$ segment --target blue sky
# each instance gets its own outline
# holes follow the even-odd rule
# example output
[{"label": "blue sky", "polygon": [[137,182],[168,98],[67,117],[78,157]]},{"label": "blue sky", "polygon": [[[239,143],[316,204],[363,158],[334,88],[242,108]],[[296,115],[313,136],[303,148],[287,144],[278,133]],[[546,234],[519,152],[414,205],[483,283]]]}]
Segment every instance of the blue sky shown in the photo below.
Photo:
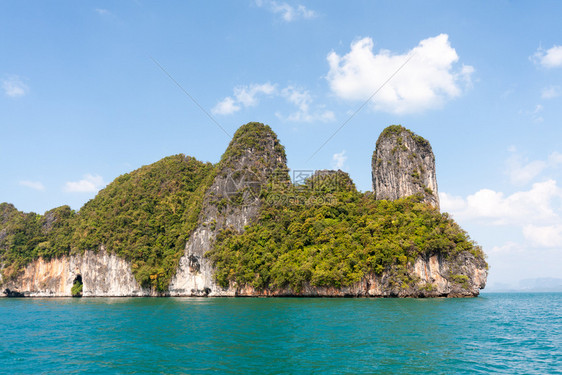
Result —
[{"label": "blue sky", "polygon": [[[41,212],[65,204],[78,209],[115,177],[173,154],[184,153],[205,161],[217,162],[229,141],[228,135],[248,121],[266,122],[275,130],[287,150],[289,167],[296,170],[339,168],[349,172],[361,191],[371,190],[370,160],[378,134],[389,124],[402,124],[431,141],[437,161],[437,173],[442,209],[449,212],[486,251],[491,266],[489,284],[516,283],[522,278],[562,276],[562,71],[562,4],[554,1],[406,2],[358,1],[354,2],[284,1],[149,2],[143,0],[112,2],[0,2],[0,201],[12,202],[19,210]],[[320,147],[392,74],[397,73],[324,147]],[[203,111],[160,69],[159,65],[199,103]]]}]

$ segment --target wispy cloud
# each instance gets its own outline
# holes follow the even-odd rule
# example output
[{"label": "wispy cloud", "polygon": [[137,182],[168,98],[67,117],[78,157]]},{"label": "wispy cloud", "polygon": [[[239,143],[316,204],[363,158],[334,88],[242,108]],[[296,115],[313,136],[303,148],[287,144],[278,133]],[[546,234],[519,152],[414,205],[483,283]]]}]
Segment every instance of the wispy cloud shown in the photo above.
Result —
[{"label": "wispy cloud", "polygon": [[6,78],[2,80],[2,89],[4,90],[4,94],[9,97],[13,98],[22,97],[28,93],[29,89],[27,85],[21,80],[19,76],[15,75],[11,75]]},{"label": "wispy cloud", "polygon": [[283,115],[280,111],[275,113],[277,117],[286,121],[297,122],[309,122],[320,121],[324,122],[336,120],[333,112],[325,109],[322,105],[313,105],[314,99],[308,90],[291,85],[278,89],[278,85],[267,82],[262,84],[254,84],[238,86],[233,89],[233,95],[224,98],[213,107],[212,113],[218,115],[230,115],[244,108],[256,106],[261,98],[268,97],[282,98],[298,110],[287,115]]},{"label": "wispy cloud", "polygon": [[547,68],[551,68],[562,67],[562,46],[555,45],[546,51],[541,47],[539,47],[535,54],[530,57],[531,60],[540,65]]},{"label": "wispy cloud", "polygon": [[113,13],[106,9],[101,8],[98,8],[94,9],[94,11],[101,16],[113,16]]},{"label": "wispy cloud", "polygon": [[278,15],[286,22],[291,22],[295,21],[299,19],[311,19],[317,17],[316,12],[312,10],[307,8],[303,5],[299,4],[295,6],[289,4],[285,2],[281,2],[270,0],[256,0],[255,2],[258,7],[262,7],[267,9],[271,12]]},{"label": "wispy cloud", "polygon": [[531,118],[534,123],[540,123],[544,121],[544,119],[541,114],[542,113],[544,109],[543,105],[539,104],[536,104],[534,108],[531,110],[520,110],[519,113],[527,116]]},{"label": "wispy cloud", "polygon": [[78,181],[74,181],[66,182],[64,186],[64,191],[68,192],[87,193],[96,192],[100,190],[105,184],[105,183],[102,177],[98,175],[86,174],[82,179]]},{"label": "wispy cloud", "polygon": [[45,185],[44,187],[43,183],[37,181],[21,180],[23,181],[19,181],[19,185],[23,186],[36,190],[41,191],[45,190]]},{"label": "wispy cloud", "polygon": [[517,184],[524,184],[530,182],[536,177],[547,167],[547,163],[542,160],[538,160],[530,161],[514,151],[507,161],[507,169],[506,171],[512,183]]},{"label": "wispy cloud", "polygon": [[257,105],[259,101],[259,96],[264,95],[272,95],[276,90],[275,85],[268,83],[262,84],[253,84],[235,87],[233,96],[228,96],[215,105],[211,111],[213,114],[224,115],[228,115],[237,112],[243,107],[251,107]]},{"label": "wispy cloud", "polygon": [[269,83],[265,83],[263,84],[254,84],[247,86],[239,86],[234,89],[234,96],[239,103],[246,107],[254,106],[258,104],[258,100],[257,96],[262,94],[265,95],[270,95],[274,93],[276,89],[275,86]]},{"label": "wispy cloud", "polygon": [[550,99],[558,97],[561,94],[561,90],[559,86],[551,86],[544,88],[541,93],[541,98],[544,99]]},{"label": "wispy cloud", "polygon": [[523,234],[526,239],[529,240],[532,245],[539,247],[544,247],[549,248],[558,247],[562,245],[562,224],[539,226],[532,224],[527,224],[523,229]]},{"label": "wispy cloud", "polygon": [[[313,111],[311,110],[311,106],[313,99],[309,91],[307,90],[289,85],[281,91],[281,96],[285,98],[290,103],[297,107],[297,111],[289,115],[285,120],[296,122],[309,122],[320,121],[325,122],[334,120],[335,116],[333,112],[322,108],[317,108]],[[278,117],[282,117],[279,113]]]},{"label": "wispy cloud", "polygon": [[339,170],[344,168],[345,163],[347,159],[347,156],[345,155],[346,151],[344,149],[343,151],[339,153],[335,153],[332,158],[332,165],[334,169]]},{"label": "wispy cloud", "polygon": [[[471,65],[462,65],[455,70],[454,64],[458,63],[459,59],[455,49],[451,47],[447,33],[422,40],[418,45],[405,53],[399,54],[383,49],[373,54],[374,41],[368,37],[359,40],[351,44],[351,50],[342,56],[332,51],[327,57],[330,68],[327,77],[332,91],[339,97],[346,100],[363,101],[370,97],[376,90],[382,87],[373,101],[372,106],[376,110],[398,114],[419,112],[441,106],[446,100],[460,96],[463,90],[471,86],[472,82],[471,78],[475,70]],[[392,80],[386,82],[408,59],[412,58]]]},{"label": "wispy cloud", "polygon": [[530,160],[519,153],[515,147],[511,147],[509,151],[511,152],[511,156],[508,158],[506,163],[507,167],[506,171],[512,183],[517,185],[531,182],[542,173],[547,170],[552,170],[562,165],[562,154],[555,151],[550,154],[546,160]]},{"label": "wispy cloud", "polygon": [[518,229],[529,245],[536,247],[562,247],[562,218],[559,211],[562,201],[562,191],[555,180],[550,179],[545,181],[534,183],[530,189],[525,191],[519,191],[509,195],[490,189],[482,189],[464,198],[450,195],[444,192],[440,193],[441,210],[450,212],[457,218],[464,220],[469,220],[477,222],[483,225],[508,226]]}]

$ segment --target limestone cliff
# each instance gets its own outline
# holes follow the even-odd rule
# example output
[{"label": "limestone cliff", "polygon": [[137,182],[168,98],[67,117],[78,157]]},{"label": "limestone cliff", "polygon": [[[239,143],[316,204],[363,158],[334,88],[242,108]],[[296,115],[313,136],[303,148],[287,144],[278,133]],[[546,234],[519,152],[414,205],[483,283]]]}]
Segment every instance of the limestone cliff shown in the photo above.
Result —
[{"label": "limestone cliff", "polygon": [[[197,255],[196,251],[204,249],[211,241],[209,233],[214,234],[214,231],[198,231],[199,237],[186,247],[186,254],[169,293],[159,294],[152,290],[140,287],[131,272],[130,264],[124,260],[103,250],[99,252],[88,251],[79,256],[64,257],[47,261],[39,259],[26,267],[23,273],[18,279],[7,282],[1,287],[17,296],[34,297],[70,297],[72,285],[79,276],[83,280],[83,297],[112,297],[169,295],[174,296],[290,296],[313,297],[471,297],[479,295],[479,290],[485,287],[487,272],[484,262],[467,253],[452,261],[438,255],[417,258],[409,270],[411,275],[416,281],[414,285],[404,289],[396,284],[388,272],[378,276],[372,273],[367,274],[359,283],[338,288],[313,286],[308,283],[301,290],[296,291],[289,288],[257,290],[247,286],[222,288],[215,283],[213,276],[213,269],[205,257]],[[455,282],[455,278],[459,278],[461,282]]]},{"label": "limestone cliff", "polygon": [[268,126],[257,123],[250,123],[240,128],[235,134],[218,166],[217,174],[211,187],[207,190],[199,220],[200,224],[187,242],[184,254],[180,260],[179,268],[170,285],[169,294],[173,296],[188,295],[204,296],[235,295],[235,290],[228,288],[221,288],[215,283],[213,266],[205,255],[212,247],[217,234],[221,230],[229,228],[239,233],[258,216],[262,202],[260,198],[261,189],[269,182],[285,184],[288,180],[285,152],[276,135]]},{"label": "limestone cliff", "polygon": [[155,294],[150,290],[141,288],[132,274],[130,264],[126,261],[113,254],[109,254],[103,247],[99,252],[87,251],[80,255],[64,256],[56,259],[46,260],[40,258],[28,265],[17,279],[8,281],[2,285],[3,290],[19,293],[27,297],[71,297],[71,289],[75,281],[80,279],[83,284],[82,295],[86,297],[150,296]]},{"label": "limestone cliff", "polygon": [[400,125],[394,125],[386,128],[378,138],[372,160],[372,170],[373,190],[377,199],[394,200],[420,193],[424,195],[424,201],[439,208],[439,203],[435,164],[435,158],[430,143],[426,140]]},{"label": "limestone cliff", "polygon": [[447,259],[440,255],[435,255],[418,257],[413,264],[408,267],[408,277],[414,279],[414,283],[405,288],[395,281],[392,270],[379,275],[368,273],[357,283],[349,286],[335,287],[314,286],[307,283],[301,290],[296,291],[289,288],[258,290],[251,287],[241,287],[236,290],[235,296],[279,296],[322,297],[432,297],[476,297],[485,286],[488,271],[484,260],[478,259],[468,252],[452,259]]}]

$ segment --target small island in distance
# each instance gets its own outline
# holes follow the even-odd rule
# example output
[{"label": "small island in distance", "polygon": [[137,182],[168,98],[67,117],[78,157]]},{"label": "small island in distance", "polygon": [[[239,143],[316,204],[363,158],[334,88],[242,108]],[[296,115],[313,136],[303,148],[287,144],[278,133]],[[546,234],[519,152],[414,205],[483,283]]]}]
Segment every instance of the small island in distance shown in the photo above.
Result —
[{"label": "small island in distance", "polygon": [[399,125],[388,126],[378,138],[372,160],[373,192],[358,192],[348,174],[341,171],[317,171],[291,183],[284,148],[270,127],[260,123],[248,123],[238,129],[218,164],[203,163],[190,156],[175,155],[118,177],[76,212],[66,205],[40,214],[19,212],[12,204],[0,203],[0,286],[3,296],[13,297],[108,296],[281,296],[380,297],[475,297],[485,285],[488,269],[483,251],[449,215],[439,211],[434,155],[428,141]]}]

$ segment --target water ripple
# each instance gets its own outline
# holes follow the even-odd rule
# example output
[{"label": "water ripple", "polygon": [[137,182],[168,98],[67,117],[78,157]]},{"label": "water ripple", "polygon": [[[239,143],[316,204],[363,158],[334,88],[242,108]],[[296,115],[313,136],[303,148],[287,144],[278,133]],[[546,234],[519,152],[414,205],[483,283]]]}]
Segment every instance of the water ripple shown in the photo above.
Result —
[{"label": "water ripple", "polygon": [[322,374],[416,373],[420,374],[481,373],[522,373],[531,374],[562,373],[562,294],[488,294],[475,299],[218,299],[193,298],[0,299],[0,368],[11,373],[167,373]]}]

